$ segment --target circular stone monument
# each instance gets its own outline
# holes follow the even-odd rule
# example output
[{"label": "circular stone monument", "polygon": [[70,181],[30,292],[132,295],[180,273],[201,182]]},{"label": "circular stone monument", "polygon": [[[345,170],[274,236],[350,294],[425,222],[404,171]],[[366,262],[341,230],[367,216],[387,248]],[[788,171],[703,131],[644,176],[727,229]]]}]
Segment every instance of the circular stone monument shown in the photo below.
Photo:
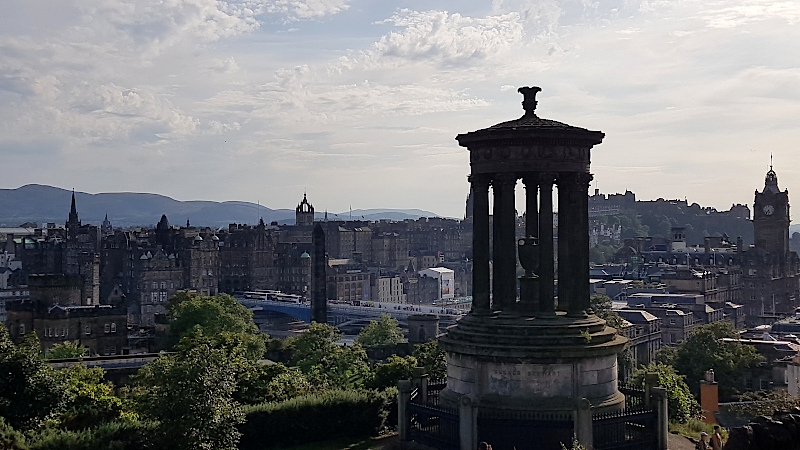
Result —
[{"label": "circular stone monument", "polygon": [[[617,388],[617,356],[627,341],[593,313],[590,307],[589,274],[588,201],[590,149],[602,141],[605,134],[538,117],[535,112],[538,87],[518,89],[524,95],[523,108],[526,112],[521,118],[457,136],[458,143],[470,151],[471,174],[469,178],[473,197],[473,302],[471,312],[448,331],[439,341],[447,353],[447,386],[441,394],[442,404],[454,406],[465,403],[474,404],[480,414],[492,414],[498,417],[530,417],[532,413],[570,413],[588,400],[594,413],[624,409],[624,397]],[[516,218],[514,191],[517,180],[522,180],[526,191],[526,236],[518,241],[515,234]],[[557,188],[558,218],[558,297],[554,296],[555,258],[553,240],[553,190]],[[492,264],[490,277],[489,187],[493,194]],[[517,277],[517,252],[526,275]],[[479,434],[478,438],[492,441],[491,437]]]}]

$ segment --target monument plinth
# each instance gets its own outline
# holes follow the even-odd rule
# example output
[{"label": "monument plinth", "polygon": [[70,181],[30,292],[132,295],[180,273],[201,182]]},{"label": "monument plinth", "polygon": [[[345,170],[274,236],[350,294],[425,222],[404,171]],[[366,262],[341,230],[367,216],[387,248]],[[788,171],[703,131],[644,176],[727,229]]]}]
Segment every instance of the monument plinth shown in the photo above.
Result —
[{"label": "monument plinth", "polygon": [[[585,398],[597,412],[618,410],[624,408],[624,397],[617,388],[617,355],[627,341],[590,310],[588,218],[588,201],[590,149],[602,141],[605,134],[538,117],[535,112],[538,87],[518,89],[524,96],[523,106],[525,113],[521,118],[457,136],[458,143],[470,151],[471,173],[469,179],[473,193],[473,300],[471,312],[448,331],[439,341],[447,353],[448,367],[447,388],[441,393],[442,403],[455,405],[468,400],[481,413],[494,412],[508,417],[536,412],[574,412]],[[518,179],[525,187],[526,222],[525,237],[517,241],[515,234],[516,212],[514,194]],[[558,193],[558,296],[554,293],[553,191]],[[526,274],[519,277],[520,287],[517,298],[517,253]],[[489,190],[491,186],[493,201],[493,230],[489,225]],[[479,438],[491,441],[492,436],[482,436],[479,425]]]}]

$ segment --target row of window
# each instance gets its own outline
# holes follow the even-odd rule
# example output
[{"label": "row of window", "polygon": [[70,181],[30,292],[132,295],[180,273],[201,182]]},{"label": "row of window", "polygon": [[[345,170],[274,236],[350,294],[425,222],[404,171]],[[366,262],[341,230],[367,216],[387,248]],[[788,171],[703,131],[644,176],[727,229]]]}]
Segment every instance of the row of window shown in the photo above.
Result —
[{"label": "row of window", "polygon": [[[43,330],[44,337],[69,337],[69,327],[65,326],[60,327],[49,327]],[[117,333],[117,327],[116,323],[113,322],[104,324],[104,333]],[[26,334],[26,328],[24,323],[19,323],[19,334],[22,335]],[[84,328],[84,335],[91,335],[92,331],[92,326],[87,324]]]}]

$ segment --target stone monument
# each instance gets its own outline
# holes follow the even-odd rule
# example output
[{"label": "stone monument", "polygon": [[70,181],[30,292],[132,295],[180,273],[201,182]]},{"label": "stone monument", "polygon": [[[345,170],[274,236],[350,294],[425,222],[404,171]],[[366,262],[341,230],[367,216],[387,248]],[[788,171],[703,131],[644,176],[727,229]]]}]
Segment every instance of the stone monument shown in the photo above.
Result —
[{"label": "stone monument", "polygon": [[[588,222],[588,188],[592,177],[589,171],[591,147],[601,143],[605,134],[538,117],[535,112],[538,87],[523,87],[518,90],[525,97],[522,103],[525,113],[521,118],[457,136],[458,143],[469,150],[471,170],[469,178],[473,194],[473,299],[471,312],[448,330],[439,341],[447,353],[447,386],[441,393],[441,404],[455,406],[468,404],[480,415],[506,418],[510,421],[542,413],[572,413],[582,408],[598,413],[624,409],[625,400],[617,385],[617,355],[627,341],[593,313],[590,307]],[[515,233],[515,187],[519,179],[525,185],[526,237],[516,240]],[[557,188],[558,222],[558,296],[554,296],[553,191]],[[497,430],[481,429],[479,418],[473,437],[490,442],[502,439]],[[492,249],[490,243],[489,187],[493,194]],[[517,278],[517,253],[526,274]]]}]

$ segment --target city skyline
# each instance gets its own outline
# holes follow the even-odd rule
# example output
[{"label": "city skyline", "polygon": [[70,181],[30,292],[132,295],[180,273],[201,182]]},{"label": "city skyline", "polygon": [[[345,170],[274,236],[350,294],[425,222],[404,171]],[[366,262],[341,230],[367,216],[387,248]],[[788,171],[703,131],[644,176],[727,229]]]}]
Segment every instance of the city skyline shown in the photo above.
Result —
[{"label": "city skyline", "polygon": [[540,85],[539,116],[607,133],[592,155],[596,186],[603,193],[634,191],[639,199],[680,198],[726,211],[734,202],[751,205],[773,155],[780,188],[798,191],[800,181],[794,149],[800,140],[799,34],[800,5],[790,1],[724,0],[709,4],[701,2],[453,1],[396,3],[341,0],[193,1],[84,4],[73,2],[9,1],[0,20],[0,149],[5,161],[1,189],[37,183],[85,192],[153,192],[180,200],[247,201],[278,208],[293,208],[305,190],[317,210],[344,211],[353,208],[420,208],[448,217],[462,217],[467,190],[468,154],[453,137],[521,116],[519,86]]}]

